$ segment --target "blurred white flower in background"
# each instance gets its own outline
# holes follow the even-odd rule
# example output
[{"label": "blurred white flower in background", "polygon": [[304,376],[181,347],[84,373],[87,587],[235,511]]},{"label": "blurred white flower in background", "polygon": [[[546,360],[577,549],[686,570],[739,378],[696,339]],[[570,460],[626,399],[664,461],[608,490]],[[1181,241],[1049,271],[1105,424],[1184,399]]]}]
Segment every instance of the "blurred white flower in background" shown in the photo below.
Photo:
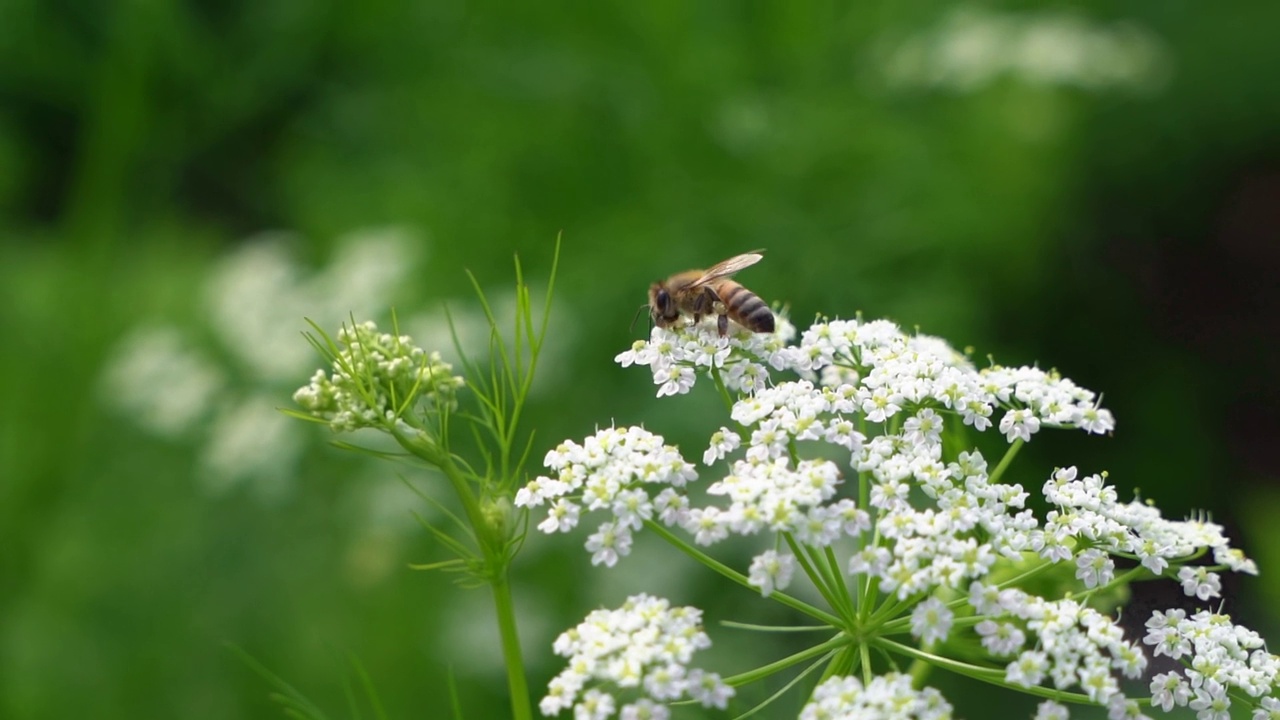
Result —
[{"label": "blurred white flower in background", "polygon": [[264,393],[245,396],[216,411],[200,454],[201,480],[206,488],[217,494],[242,481],[252,481],[256,495],[269,500],[279,499],[290,491],[295,468],[305,444],[304,438],[278,409],[280,401]]},{"label": "blurred white flower in background", "polygon": [[299,342],[299,334],[308,328],[303,318],[310,318],[322,327],[331,329],[350,317],[381,317],[395,302],[398,292],[417,267],[423,243],[401,228],[355,231],[339,241],[329,265],[306,277],[289,247],[294,244],[290,234],[274,233],[250,239],[242,249],[226,258],[215,268],[204,292],[211,325],[227,348],[258,378],[291,383],[315,363],[314,351],[306,342]]},{"label": "blurred white flower in background", "polygon": [[168,439],[174,439],[192,431],[203,418],[227,381],[222,368],[192,348],[179,329],[165,326],[144,326],[136,329],[119,342],[102,374],[101,383],[104,401],[126,415],[149,433]]},{"label": "blurred white flower in background", "polygon": [[1098,23],[1073,13],[1058,11],[998,13],[971,6],[956,9],[934,28],[881,47],[877,64],[886,82],[897,89],[930,88],[972,93],[1007,76],[1037,86],[1064,86],[1096,91],[1105,90],[1149,91],[1157,89],[1168,79],[1172,62],[1166,46],[1151,32],[1131,22]]},{"label": "blurred white flower in background", "polygon": [[[324,327],[336,327],[349,317],[385,316],[418,268],[424,242],[406,229],[384,228],[355,231],[339,239],[329,265],[311,272],[295,257],[296,235],[272,232],[251,238],[215,265],[200,291],[208,328],[143,323],[113,350],[101,375],[102,395],[107,404],[152,434],[171,441],[186,440],[196,444],[197,476],[206,491],[217,496],[245,483],[260,500],[279,500],[290,494],[298,462],[306,445],[305,428],[276,410],[288,402],[288,389],[316,365],[315,351],[301,337],[309,317]],[[214,347],[203,338],[211,333]]]}]

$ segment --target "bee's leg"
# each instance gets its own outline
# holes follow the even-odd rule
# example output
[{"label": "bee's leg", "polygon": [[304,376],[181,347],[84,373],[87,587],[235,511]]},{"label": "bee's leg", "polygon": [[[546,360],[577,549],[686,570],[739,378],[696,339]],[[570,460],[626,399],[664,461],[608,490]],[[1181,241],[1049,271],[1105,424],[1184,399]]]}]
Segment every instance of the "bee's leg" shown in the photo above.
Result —
[{"label": "bee's leg", "polygon": [[728,324],[728,318],[727,314],[722,313],[718,315],[717,325],[720,338],[723,337],[727,334]]},{"label": "bee's leg", "polygon": [[714,312],[714,308],[717,298],[713,291],[709,288],[706,288],[694,298],[691,308],[695,326],[700,322],[701,318]]}]

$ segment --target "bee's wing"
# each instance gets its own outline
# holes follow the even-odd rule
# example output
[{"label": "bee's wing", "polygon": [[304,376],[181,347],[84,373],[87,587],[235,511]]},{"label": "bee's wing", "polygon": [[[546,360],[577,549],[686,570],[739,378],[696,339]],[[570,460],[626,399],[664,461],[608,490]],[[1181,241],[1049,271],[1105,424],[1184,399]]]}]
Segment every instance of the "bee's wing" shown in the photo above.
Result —
[{"label": "bee's wing", "polygon": [[764,257],[757,252],[752,252],[735,256],[719,263],[704,272],[702,276],[689,285],[689,288],[696,288],[717,279],[729,276],[760,261]]}]

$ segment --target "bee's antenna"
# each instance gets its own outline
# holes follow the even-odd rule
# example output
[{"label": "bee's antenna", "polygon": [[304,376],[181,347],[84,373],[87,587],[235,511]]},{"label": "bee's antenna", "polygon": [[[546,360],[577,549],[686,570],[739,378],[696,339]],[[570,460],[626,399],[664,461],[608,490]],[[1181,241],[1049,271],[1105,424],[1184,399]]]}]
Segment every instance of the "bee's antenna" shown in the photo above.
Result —
[{"label": "bee's antenna", "polygon": [[629,333],[633,332],[635,323],[640,315],[642,311],[649,307],[647,303],[641,305],[634,316],[632,322],[629,327]]}]

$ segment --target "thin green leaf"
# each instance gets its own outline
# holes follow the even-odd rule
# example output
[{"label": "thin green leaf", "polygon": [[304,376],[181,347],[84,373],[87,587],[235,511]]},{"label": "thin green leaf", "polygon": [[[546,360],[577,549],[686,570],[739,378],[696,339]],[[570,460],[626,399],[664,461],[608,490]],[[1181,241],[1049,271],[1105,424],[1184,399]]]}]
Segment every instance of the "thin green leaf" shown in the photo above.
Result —
[{"label": "thin green leaf", "polygon": [[454,675],[452,665],[447,666],[447,684],[452,708],[455,720],[464,720],[461,703],[457,687],[456,679]]},{"label": "thin green leaf", "polygon": [[349,655],[349,661],[361,683],[365,693],[366,700],[372,708],[376,720],[387,720],[387,715],[371,678],[363,665],[355,655]]},{"label": "thin green leaf", "polygon": [[330,421],[303,411],[287,408],[277,407],[276,410],[292,418],[300,420],[319,424],[328,425]]},{"label": "thin green leaf", "polygon": [[[415,511],[414,516],[418,521],[420,525],[440,541],[455,552],[460,558],[475,558],[475,552],[461,541],[428,522]],[[469,527],[462,525],[464,531],[472,542],[478,543]],[[461,525],[461,521],[455,517],[453,521]]]},{"label": "thin green leaf", "polygon": [[281,678],[273,673],[243,649],[231,642],[225,645],[235,654],[252,670],[277,690],[269,695],[274,701],[284,706],[287,715],[308,720],[327,720],[327,716],[303,694]]},{"label": "thin green leaf", "polygon": [[451,572],[464,570],[466,563],[458,558],[453,560],[441,561],[433,563],[408,563],[407,566],[411,569],[417,571],[428,571],[439,570]]}]

